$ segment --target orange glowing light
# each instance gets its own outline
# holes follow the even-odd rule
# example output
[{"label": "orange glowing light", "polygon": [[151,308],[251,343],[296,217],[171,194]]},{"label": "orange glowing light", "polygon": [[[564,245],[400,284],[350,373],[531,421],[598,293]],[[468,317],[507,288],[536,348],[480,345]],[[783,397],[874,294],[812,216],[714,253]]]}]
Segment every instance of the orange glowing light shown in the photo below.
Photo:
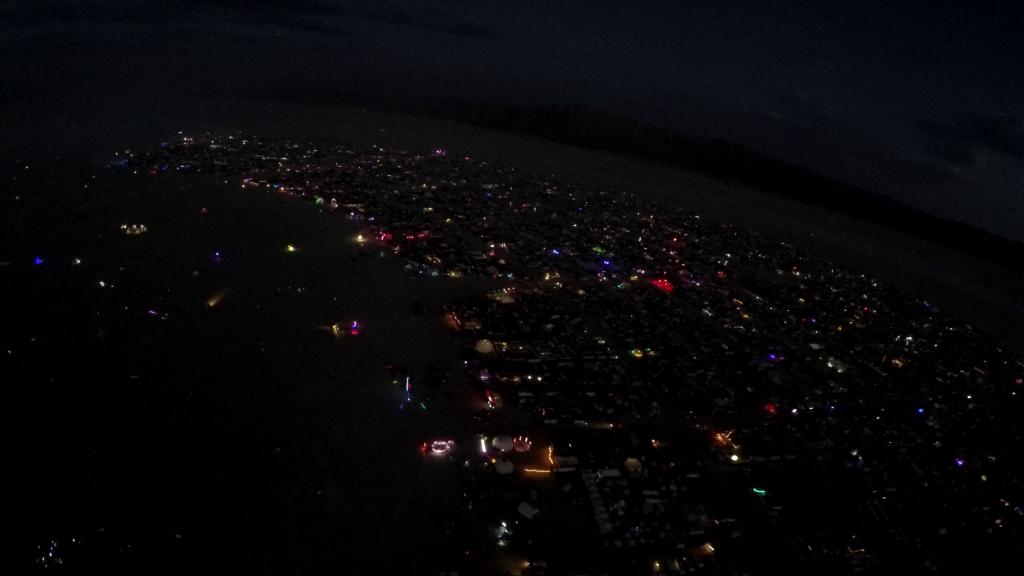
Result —
[{"label": "orange glowing light", "polygon": [[715,443],[722,447],[729,445],[731,442],[731,436],[734,431],[729,431],[727,432],[716,432],[713,436]]}]

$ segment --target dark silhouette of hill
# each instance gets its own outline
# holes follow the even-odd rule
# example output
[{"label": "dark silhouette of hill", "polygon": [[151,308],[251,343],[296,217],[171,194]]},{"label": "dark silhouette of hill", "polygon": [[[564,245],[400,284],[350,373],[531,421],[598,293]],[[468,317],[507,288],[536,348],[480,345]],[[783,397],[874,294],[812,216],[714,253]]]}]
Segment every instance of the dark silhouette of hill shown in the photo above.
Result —
[{"label": "dark silhouette of hill", "polygon": [[661,128],[646,126],[624,116],[611,114],[589,107],[572,105],[522,106],[462,105],[439,109],[436,115],[482,127],[520,132],[560,143],[604,151],[666,164],[726,181],[748,186],[908,234],[1015,269],[1024,269],[1024,245],[966,224],[934,216],[883,195],[848,184],[806,168],[721,139],[704,139]]}]

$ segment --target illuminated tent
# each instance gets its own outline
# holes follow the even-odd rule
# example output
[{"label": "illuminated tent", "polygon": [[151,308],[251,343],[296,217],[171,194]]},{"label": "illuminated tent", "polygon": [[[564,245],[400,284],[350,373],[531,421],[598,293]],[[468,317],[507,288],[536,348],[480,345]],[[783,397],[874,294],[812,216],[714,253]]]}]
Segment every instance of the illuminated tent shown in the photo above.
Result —
[{"label": "illuminated tent", "polygon": [[515,451],[520,452],[525,452],[529,451],[532,445],[528,438],[519,436],[521,437],[516,437],[513,441],[513,447]]},{"label": "illuminated tent", "polygon": [[492,446],[496,449],[502,452],[507,452],[512,450],[514,446],[513,439],[507,435],[497,435],[492,440]]},{"label": "illuminated tent", "polygon": [[491,341],[486,339],[482,339],[477,342],[474,348],[477,353],[484,354],[490,354],[494,352],[494,346]]},{"label": "illuminated tent", "polygon": [[512,473],[514,469],[514,464],[507,460],[501,460],[495,463],[495,469],[497,473],[503,475],[507,475]]},{"label": "illuminated tent", "polygon": [[521,502],[517,509],[519,513],[528,519],[531,519],[538,514],[540,510],[534,506],[526,502]]}]

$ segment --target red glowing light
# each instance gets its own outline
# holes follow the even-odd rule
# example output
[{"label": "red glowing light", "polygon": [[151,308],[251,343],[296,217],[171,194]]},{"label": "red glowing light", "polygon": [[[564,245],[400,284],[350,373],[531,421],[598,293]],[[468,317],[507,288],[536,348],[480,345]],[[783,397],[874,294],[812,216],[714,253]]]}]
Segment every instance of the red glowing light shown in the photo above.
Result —
[{"label": "red glowing light", "polygon": [[382,242],[387,242],[392,240],[393,236],[390,232],[381,232],[377,237],[378,240]]},{"label": "red glowing light", "polygon": [[764,408],[769,414],[773,415],[777,414],[777,407],[774,403],[770,402],[766,404],[765,404]]},{"label": "red glowing light", "polygon": [[672,293],[675,287],[669,280],[662,278],[650,280],[650,282],[653,286],[659,290],[666,293]]},{"label": "red glowing light", "polygon": [[719,271],[717,272],[716,273],[716,277],[718,277],[720,279],[724,279],[727,277],[727,273],[724,271]]}]

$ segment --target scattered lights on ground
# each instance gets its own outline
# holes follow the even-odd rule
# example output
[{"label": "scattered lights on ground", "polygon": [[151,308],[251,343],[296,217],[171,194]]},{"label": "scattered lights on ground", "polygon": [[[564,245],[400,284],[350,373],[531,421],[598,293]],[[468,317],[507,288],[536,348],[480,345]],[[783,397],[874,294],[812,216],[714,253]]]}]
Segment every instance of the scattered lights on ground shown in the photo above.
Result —
[{"label": "scattered lights on ground", "polygon": [[[871,373],[861,369],[879,366],[889,373],[894,369],[908,370],[924,364],[916,350],[928,336],[905,336],[905,329],[886,334],[902,334],[896,339],[900,350],[867,357],[854,340],[865,314],[870,314],[873,322],[881,322],[886,309],[871,301],[876,298],[870,289],[829,292],[830,285],[816,283],[819,277],[826,278],[827,269],[820,270],[787,251],[780,260],[772,250],[755,244],[734,260],[733,252],[720,251],[718,244],[734,244],[740,241],[709,232],[705,235],[698,224],[691,230],[656,228],[653,215],[644,218],[641,229],[630,225],[638,223],[627,212],[584,210],[580,206],[560,204],[564,198],[573,198],[572,193],[530,197],[528,192],[515,192],[524,196],[523,202],[505,192],[501,183],[485,182],[486,198],[482,206],[466,206],[467,214],[460,214],[440,196],[451,179],[451,171],[460,167],[446,165],[447,160],[432,160],[429,149],[415,157],[436,162],[444,174],[439,180],[427,175],[422,182],[409,166],[388,167],[383,151],[364,165],[367,182],[374,183],[381,175],[399,179],[397,169],[409,170],[407,174],[416,177],[413,198],[396,191],[396,206],[369,200],[356,211],[357,201],[366,200],[353,193],[352,204],[345,203],[344,215],[358,233],[342,239],[359,245],[370,244],[369,253],[383,258],[391,252],[409,262],[407,269],[437,275],[480,277],[523,280],[503,289],[489,288],[490,304],[508,305],[486,308],[505,308],[522,328],[539,328],[543,335],[537,342],[550,338],[552,351],[533,344],[529,337],[517,338],[500,332],[508,329],[501,324],[500,312],[493,313],[470,307],[446,307],[443,321],[449,329],[473,334],[465,341],[478,352],[473,360],[463,361],[467,377],[507,394],[508,411],[500,415],[503,426],[518,418],[517,410],[527,405],[546,424],[561,426],[568,423],[594,429],[628,428],[628,423],[618,420],[615,412],[629,411],[642,401],[654,405],[657,417],[671,416],[661,411],[661,406],[643,397],[645,389],[639,387],[628,399],[609,401],[600,394],[589,396],[606,411],[598,416],[592,414],[574,415],[573,408],[587,408],[585,398],[568,400],[569,394],[563,391],[544,397],[545,388],[533,384],[553,380],[558,384],[562,378],[542,367],[505,369],[504,360],[530,361],[530,356],[566,354],[553,345],[563,345],[571,349],[573,343],[560,338],[562,330],[585,335],[576,341],[597,344],[591,358],[597,369],[587,378],[600,379],[604,368],[622,367],[625,377],[615,376],[629,382],[630,371],[662,370],[675,348],[668,343],[657,353],[644,345],[650,342],[666,342],[660,337],[671,331],[663,320],[680,320],[673,317],[674,306],[690,299],[693,310],[703,314],[701,322],[739,333],[740,337],[730,338],[714,331],[701,334],[709,343],[707,354],[716,355],[718,345],[735,359],[742,358],[753,361],[735,363],[752,366],[770,378],[762,387],[743,399],[723,394],[716,410],[727,417],[697,426],[702,431],[728,422],[738,426],[737,421],[728,418],[729,414],[746,417],[762,429],[752,433],[750,427],[743,425],[743,448],[733,441],[733,432],[711,430],[711,450],[721,472],[727,475],[757,475],[764,463],[790,459],[793,455],[772,452],[774,445],[758,443],[757,439],[764,435],[773,440],[775,428],[787,427],[787,432],[799,435],[808,433],[789,425],[833,427],[844,419],[857,417],[854,403],[838,413],[827,395],[822,402],[790,395],[771,378],[783,379],[790,368],[813,363],[813,375],[824,372],[844,389],[850,386],[848,371],[855,377],[871,378]],[[512,479],[525,484],[530,475],[540,476],[574,469],[577,451],[582,459],[589,456],[571,444],[556,462],[553,445],[546,445],[546,454],[530,455],[531,443],[525,436],[502,435],[493,438],[470,428],[463,436],[455,436],[459,443],[466,443],[468,453],[475,437],[479,445],[481,457],[462,459],[462,453],[457,463],[469,467],[472,459],[483,473],[510,474],[517,468],[524,473]],[[549,235],[545,229],[529,230],[527,224],[521,241],[515,228],[502,230],[499,209],[507,204],[508,208],[535,220],[542,215],[556,219],[570,212],[578,221],[565,229],[593,228],[594,234],[580,241],[594,245],[591,251],[568,235]],[[651,438],[649,447],[634,440],[634,449],[643,452],[657,448],[654,459],[640,453],[628,459],[626,465],[616,466],[608,460],[607,478],[623,477],[606,485],[632,482],[634,475],[646,479],[648,470],[658,473],[659,459],[672,459],[677,439],[670,435],[660,440]],[[245,177],[242,186],[273,188],[294,196],[314,199],[317,206],[325,206],[327,195],[343,193],[330,190],[315,181],[307,180],[304,187],[294,175],[279,178],[284,184],[276,183],[261,176]],[[427,411],[427,402],[415,398],[428,398],[435,379],[427,377],[417,382],[415,396],[410,377],[393,374],[387,392],[404,398],[399,407],[406,415]],[[924,423],[938,428],[938,421],[945,417],[942,399],[922,395],[906,396],[910,403],[900,404],[904,420],[927,433]],[[761,297],[745,290],[747,280],[746,257],[757,258],[776,267],[777,275],[785,275],[786,293],[774,294],[772,282]],[[972,468],[983,466],[985,459],[961,445],[957,452],[947,453],[937,462],[949,476],[966,477],[966,455],[971,454]],[[502,396],[487,389],[485,411],[477,393],[472,393],[474,408],[479,409],[473,420],[496,426],[500,416],[489,412],[503,408]],[[420,442],[419,451],[439,458],[424,458],[435,462],[454,462],[455,440],[435,440],[423,442],[421,437],[406,446]],[[363,330],[359,322],[345,320],[319,328],[340,339],[358,335]],[[807,341],[812,352],[774,337],[773,331],[780,326],[814,337]],[[713,386],[733,369],[727,361],[708,367],[702,386]],[[602,302],[616,286],[614,299],[636,298],[636,308],[629,308],[629,320],[607,304],[619,301]],[[686,547],[686,555],[707,561],[716,551],[710,542],[698,546],[696,541]],[[571,307],[557,311],[558,304],[569,297],[591,311],[590,316],[574,315]],[[652,562],[656,571],[682,572],[677,561],[667,558]],[[280,175],[301,169],[294,162],[278,164]],[[594,334],[614,334],[615,321],[626,328],[607,342]],[[210,296],[207,307],[219,306],[227,289]],[[469,250],[458,240],[463,232],[479,243]],[[541,297],[549,298],[547,307],[535,314],[531,307]],[[663,297],[643,287],[647,283],[664,294],[673,294],[677,287],[683,288],[677,296]],[[907,405],[920,417],[928,407],[930,419],[906,417]],[[152,318],[162,315],[157,309],[139,308],[132,309],[136,314],[143,310]],[[662,247],[650,242],[651,238],[671,238],[672,244]],[[764,498],[768,492],[764,488],[750,487],[748,493]],[[680,255],[684,244],[694,257],[684,263]],[[530,423],[520,433],[544,434]],[[830,307],[837,298],[846,298],[832,316]],[[864,453],[871,455],[874,445],[869,442],[861,445]],[[814,418],[822,407],[827,407],[827,418]],[[983,378],[987,369],[983,364],[973,370]],[[804,264],[803,270],[788,262],[791,257]],[[338,198],[330,198],[331,209],[339,209]],[[298,252],[296,245],[287,244],[284,252]],[[863,464],[859,450],[848,452]],[[211,259],[219,263],[222,253],[215,251]],[[164,301],[151,299],[150,304],[165,307]],[[999,477],[993,474],[990,486],[999,485]],[[533,478],[535,487],[544,484],[544,478]],[[577,326],[566,321],[581,319],[594,322],[582,322]],[[499,546],[514,545],[503,538],[499,537]],[[518,264],[525,264],[529,272],[520,274]],[[736,484],[741,495],[749,483]],[[819,351],[832,350],[841,360]],[[816,324],[829,328],[816,328],[815,314],[824,322]],[[773,498],[787,498],[789,494],[773,493]],[[842,276],[837,276],[836,287],[842,287]],[[498,458],[491,458],[488,450],[493,448]],[[963,403],[964,394],[958,392],[956,399]],[[487,232],[472,231],[473,224]],[[34,264],[41,265],[44,258],[37,257]],[[591,226],[609,221],[608,227]],[[630,359],[652,358],[641,363]],[[134,234],[125,227],[121,227],[125,234]],[[433,156],[444,156],[439,148]],[[820,437],[812,430],[811,440]],[[971,395],[966,395],[967,401],[975,402]],[[469,263],[459,263],[462,255]],[[690,361],[700,363],[695,354]],[[745,464],[732,466],[725,461]],[[639,239],[633,230],[643,232]],[[872,306],[864,306],[862,300],[867,300]],[[446,226],[429,229],[443,222]],[[981,474],[981,481],[987,482],[988,478]],[[853,445],[844,444],[844,452]],[[657,308],[647,309],[648,302]],[[640,459],[643,463],[642,474],[639,467]],[[480,208],[479,215],[470,211]],[[471,182],[465,178],[460,185]],[[737,324],[738,317],[746,322]],[[1016,385],[1023,384],[1018,376]],[[463,220],[461,224],[450,216]],[[100,287],[108,286],[100,280]],[[778,405],[767,398],[778,400]],[[518,252],[528,248],[524,255]]]}]

